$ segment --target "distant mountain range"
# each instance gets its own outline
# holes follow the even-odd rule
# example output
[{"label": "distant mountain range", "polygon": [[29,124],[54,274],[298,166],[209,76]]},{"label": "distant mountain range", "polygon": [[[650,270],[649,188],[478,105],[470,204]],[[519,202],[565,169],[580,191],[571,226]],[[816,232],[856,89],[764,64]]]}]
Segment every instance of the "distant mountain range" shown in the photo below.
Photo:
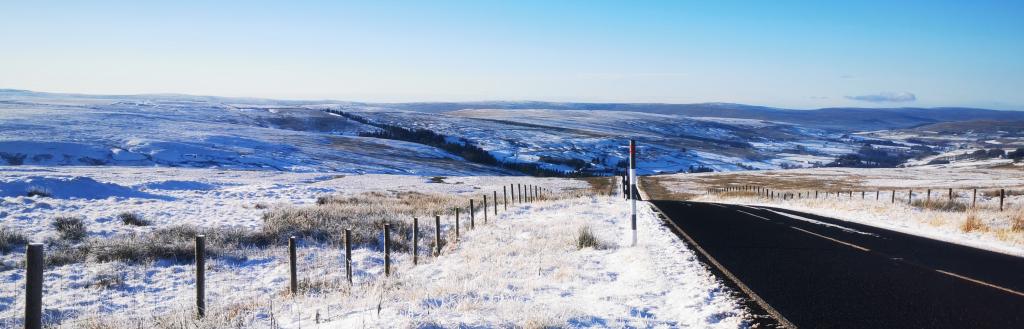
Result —
[{"label": "distant mountain range", "polygon": [[139,99],[156,98],[186,101],[247,104],[266,104],[300,106],[318,104],[340,104],[363,107],[374,107],[432,113],[439,113],[470,109],[503,109],[507,110],[530,109],[565,110],[627,111],[677,115],[687,117],[707,117],[751,119],[791,123],[811,127],[844,131],[856,131],[911,128],[935,123],[978,120],[1001,121],[1024,121],[1024,111],[1012,111],[956,107],[920,108],[911,107],[895,108],[826,108],[807,110],[800,110],[730,103],[669,104],[663,103],[585,103],[526,101],[437,102],[376,103],[324,100],[278,100],[255,98],[242,98],[172,94],[109,95],[95,95],[51,93],[12,89],[0,89],[0,101],[4,100],[4,95],[23,97],[105,99]]},{"label": "distant mountain range", "polygon": [[472,102],[450,103],[405,103],[387,104],[387,107],[426,112],[443,112],[467,109],[533,109],[627,111],[678,115],[690,117],[709,117],[751,119],[785,122],[814,127],[847,131],[855,131],[910,128],[934,123],[976,120],[1015,121],[1024,120],[1024,111],[1009,111],[985,109],[952,107],[927,108],[827,108],[808,110],[800,110],[727,103],[670,104],[648,103],[569,103],[525,101],[527,102]]}]

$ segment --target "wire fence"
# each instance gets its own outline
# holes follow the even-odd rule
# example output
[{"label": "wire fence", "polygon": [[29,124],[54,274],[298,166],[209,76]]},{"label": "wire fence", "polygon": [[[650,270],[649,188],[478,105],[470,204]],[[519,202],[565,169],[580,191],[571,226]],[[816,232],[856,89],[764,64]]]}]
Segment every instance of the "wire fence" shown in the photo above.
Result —
[{"label": "wire fence", "polygon": [[1003,211],[1012,208],[1016,209],[1020,208],[1019,199],[1011,197],[1024,195],[1024,190],[1013,190],[1002,188],[972,188],[968,189],[946,188],[896,188],[864,190],[822,190],[808,189],[776,188],[754,185],[731,185],[723,187],[709,187],[704,192],[708,195],[746,195],[771,200],[818,200],[859,200],[885,202],[893,204],[903,204],[925,208],[938,208],[950,210],[957,210],[982,209]]},{"label": "wire fence", "polygon": [[[206,317],[245,327],[278,327],[282,324],[299,321],[328,322],[344,317],[353,309],[371,309],[374,305],[353,305],[354,299],[345,297],[355,289],[372,290],[384,274],[384,268],[393,265],[413,266],[413,249],[419,256],[420,264],[440,254],[436,253],[435,219],[420,219],[420,230],[412,230],[406,234],[416,234],[419,242],[409,250],[388,257],[384,253],[390,248],[362,248],[353,251],[360,257],[347,257],[346,250],[351,250],[350,240],[343,245],[329,245],[310,240],[310,245],[296,248],[297,258],[292,272],[287,249],[276,247],[252,252],[269,257],[255,257],[269,262],[261,264],[246,264],[247,260],[218,259],[205,263],[203,276],[199,276],[194,263],[173,263],[159,268],[134,266],[97,270],[95,283],[82,283],[82,274],[66,276],[43,274],[41,323],[46,327],[142,327],[144,323],[182,324],[174,327],[189,327],[202,320],[197,310],[199,298],[205,301]],[[490,199],[470,199],[483,203],[465,208],[460,222],[452,215],[447,215],[437,229],[445,239],[455,238],[459,231],[497,219],[497,214],[519,205],[540,201],[581,196],[578,192],[551,194],[551,190],[528,184],[510,184],[509,190],[484,192]],[[0,305],[0,329],[25,326],[30,303],[25,285],[3,285],[0,292],[10,303]],[[299,301],[304,298],[319,298],[315,306],[305,309]],[[290,280],[297,280],[297,291],[291,291]],[[206,292],[199,297],[196,288],[201,285]],[[383,230],[377,239],[379,244],[384,244]],[[353,275],[348,276],[346,266],[352,266]],[[85,263],[73,265],[88,268]],[[20,282],[29,282],[27,276]]]}]

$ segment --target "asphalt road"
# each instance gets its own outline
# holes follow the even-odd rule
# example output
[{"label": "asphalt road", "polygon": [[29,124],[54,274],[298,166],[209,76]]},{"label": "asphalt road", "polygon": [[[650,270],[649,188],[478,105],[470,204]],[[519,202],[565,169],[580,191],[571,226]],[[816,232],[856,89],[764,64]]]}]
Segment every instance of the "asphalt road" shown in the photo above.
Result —
[{"label": "asphalt road", "polygon": [[677,201],[652,201],[684,234],[679,235],[692,240],[744,285],[783,317],[797,327],[808,328],[1024,328],[1024,258],[1016,257],[891,231],[788,210]]}]

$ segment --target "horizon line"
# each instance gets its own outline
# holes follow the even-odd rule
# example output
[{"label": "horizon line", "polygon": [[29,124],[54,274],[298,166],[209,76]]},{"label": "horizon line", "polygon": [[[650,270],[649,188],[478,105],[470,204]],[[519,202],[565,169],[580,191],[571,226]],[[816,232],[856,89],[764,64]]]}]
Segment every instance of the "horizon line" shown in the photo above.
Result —
[{"label": "horizon line", "polygon": [[[96,97],[100,96],[119,97],[170,96],[179,96],[205,98],[216,98],[246,100],[301,102],[351,103],[372,105],[383,104],[461,104],[484,103],[538,103],[561,104],[595,104],[618,105],[730,105],[752,107],[775,110],[792,111],[810,111],[830,109],[860,109],[883,110],[914,109],[960,109],[1019,112],[1024,110],[1004,109],[963,106],[933,106],[929,107],[917,106],[882,107],[840,106],[808,108],[793,108],[720,101],[714,101],[687,103],[656,102],[588,101],[557,101],[522,99],[518,100],[504,99],[477,100],[467,101],[372,101],[347,100],[324,98],[276,98],[256,96],[227,96],[173,92],[121,93],[91,93],[60,91],[42,91],[36,90],[4,87],[0,88],[0,92],[25,92],[43,94],[85,96]],[[502,109],[506,110],[518,110],[516,109]]]}]

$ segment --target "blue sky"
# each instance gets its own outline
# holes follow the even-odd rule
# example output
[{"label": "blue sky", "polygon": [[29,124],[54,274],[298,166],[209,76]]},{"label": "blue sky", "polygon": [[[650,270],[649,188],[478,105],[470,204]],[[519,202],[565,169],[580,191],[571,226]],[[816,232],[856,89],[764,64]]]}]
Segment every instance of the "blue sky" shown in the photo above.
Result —
[{"label": "blue sky", "polygon": [[617,102],[732,102],[795,108],[839,106],[967,106],[1024,110],[1024,1],[968,1],[644,1],[441,1],[205,2],[17,1],[0,5],[0,88],[92,93],[178,93],[299,99],[324,98],[365,101],[535,100]]}]

